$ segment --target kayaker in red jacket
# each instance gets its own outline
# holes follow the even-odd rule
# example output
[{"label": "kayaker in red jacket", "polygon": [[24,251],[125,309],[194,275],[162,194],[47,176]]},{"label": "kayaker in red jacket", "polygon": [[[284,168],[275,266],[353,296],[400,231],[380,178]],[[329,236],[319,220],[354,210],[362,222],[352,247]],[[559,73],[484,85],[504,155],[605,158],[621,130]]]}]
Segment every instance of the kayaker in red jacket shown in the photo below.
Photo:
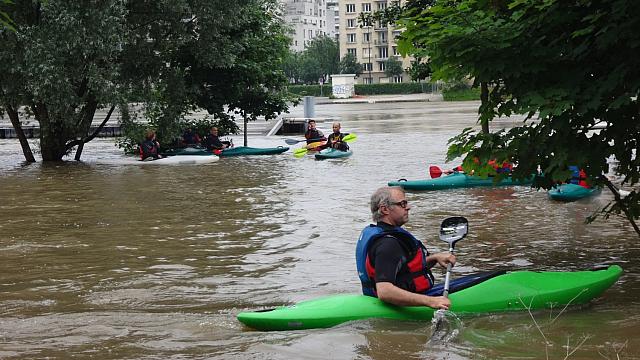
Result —
[{"label": "kayaker in red jacket", "polygon": [[139,153],[142,161],[151,157],[156,160],[163,157],[159,154],[160,150],[160,144],[156,139],[156,135],[154,130],[148,130],[146,134],[145,139],[139,146]]},{"label": "kayaker in red jacket", "polygon": [[308,121],[308,128],[304,135],[306,140],[307,144],[313,143],[315,142],[326,141],[326,137],[324,135],[320,130],[316,129],[316,121],[312,119],[311,119],[309,120]]},{"label": "kayaker in red jacket", "polygon": [[[373,218],[376,225],[371,225],[364,229],[359,240],[367,242],[365,260],[358,253],[355,260],[360,263],[358,269],[362,268],[362,261],[366,262],[366,275],[360,274],[365,294],[375,296],[388,303],[400,306],[426,306],[438,309],[448,309],[450,305],[450,300],[442,296],[429,296],[424,294],[434,283],[429,269],[436,264],[446,267],[448,263],[455,264],[456,259],[454,255],[447,253],[428,254],[423,244],[400,226],[408,222],[410,206],[405,196],[404,190],[399,187],[384,187],[379,189],[372,195],[370,204]],[[367,287],[372,287],[371,291],[367,291]],[[417,263],[422,267],[417,269]]]}]

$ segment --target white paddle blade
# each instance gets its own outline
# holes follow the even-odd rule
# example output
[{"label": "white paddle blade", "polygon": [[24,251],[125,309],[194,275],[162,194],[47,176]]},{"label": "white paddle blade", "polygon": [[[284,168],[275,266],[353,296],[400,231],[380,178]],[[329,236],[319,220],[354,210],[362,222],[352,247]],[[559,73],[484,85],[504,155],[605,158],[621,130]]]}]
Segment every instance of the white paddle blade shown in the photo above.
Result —
[{"label": "white paddle blade", "polygon": [[468,221],[466,218],[458,216],[459,217],[451,217],[444,220],[441,225],[439,236],[440,239],[450,244],[450,247],[453,248],[454,244],[466,236],[468,232]]}]

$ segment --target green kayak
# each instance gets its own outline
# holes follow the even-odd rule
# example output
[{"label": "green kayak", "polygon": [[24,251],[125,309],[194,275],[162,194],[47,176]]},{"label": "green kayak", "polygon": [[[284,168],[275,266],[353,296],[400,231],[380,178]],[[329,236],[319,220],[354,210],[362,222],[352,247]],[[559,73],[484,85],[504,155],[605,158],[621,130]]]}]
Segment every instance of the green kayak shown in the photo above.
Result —
[{"label": "green kayak", "polygon": [[415,180],[411,181],[400,179],[402,180],[388,182],[388,186],[399,186],[407,190],[437,190],[459,188],[466,188],[484,186],[500,186],[523,185],[530,185],[533,181],[533,176],[522,181],[515,181],[508,177],[496,184],[495,185],[492,178],[483,178],[476,176],[467,175],[460,173],[453,173],[453,174],[433,179]]},{"label": "green kayak", "polygon": [[284,147],[280,146],[272,148],[264,148],[244,147],[240,146],[213,152],[222,157],[231,156],[258,155],[267,155],[280,154],[289,150],[289,147]]},{"label": "green kayak", "polygon": [[586,198],[598,195],[601,193],[601,188],[590,188],[588,189],[576,184],[572,184],[562,184],[548,191],[548,195],[550,199],[555,200],[568,202],[575,201]]},{"label": "green kayak", "polygon": [[352,151],[351,150],[343,151],[331,148],[327,148],[315,154],[315,158],[319,160],[328,159],[340,158],[344,158],[348,157],[352,155]]},{"label": "green kayak", "polygon": [[[566,305],[579,305],[584,304],[599,296],[617,281],[622,273],[622,267],[615,265],[600,269],[587,271],[563,272],[539,272],[531,271],[495,272],[468,276],[452,282],[450,297],[452,304],[450,310],[459,315],[489,313],[524,310],[528,307],[532,310],[548,308],[562,308]],[[349,321],[373,318],[384,318],[402,320],[432,320],[434,309],[426,307],[399,307],[385,303],[374,297],[353,294],[331,296],[302,302],[295,305],[253,312],[243,312],[237,315],[238,320],[249,327],[259,330],[289,330],[331,327]],[[439,286],[440,296],[443,286]],[[429,292],[435,296],[439,293]]]}]

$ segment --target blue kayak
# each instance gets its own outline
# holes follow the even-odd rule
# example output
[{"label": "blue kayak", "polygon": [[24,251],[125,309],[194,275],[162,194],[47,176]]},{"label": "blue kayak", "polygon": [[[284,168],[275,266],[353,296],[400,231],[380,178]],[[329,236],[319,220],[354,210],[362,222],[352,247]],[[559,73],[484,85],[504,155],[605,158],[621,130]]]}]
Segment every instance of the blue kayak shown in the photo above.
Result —
[{"label": "blue kayak", "polygon": [[553,188],[548,191],[548,195],[550,199],[554,200],[567,202],[576,201],[582,199],[587,198],[601,194],[601,188],[586,188],[576,184],[562,184]]},{"label": "blue kayak", "polygon": [[352,155],[352,151],[351,150],[343,151],[331,148],[327,148],[315,154],[315,158],[319,160],[326,159],[343,158],[348,157]]},{"label": "blue kayak", "polygon": [[485,186],[502,186],[525,185],[530,185],[533,181],[533,176],[524,180],[514,180],[510,177],[506,177],[497,183],[494,183],[494,179],[490,177],[484,178],[477,176],[468,175],[461,173],[454,173],[449,175],[431,179],[417,180],[410,181],[406,180],[401,180],[388,182],[388,186],[399,186],[407,190],[425,191],[430,190],[438,190],[460,188],[467,188]]}]

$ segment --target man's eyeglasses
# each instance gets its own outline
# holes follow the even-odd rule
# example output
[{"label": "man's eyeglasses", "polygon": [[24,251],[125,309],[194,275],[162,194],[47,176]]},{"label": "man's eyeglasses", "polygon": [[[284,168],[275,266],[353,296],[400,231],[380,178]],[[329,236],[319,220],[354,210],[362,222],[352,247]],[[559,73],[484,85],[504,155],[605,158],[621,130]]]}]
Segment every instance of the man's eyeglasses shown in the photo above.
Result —
[{"label": "man's eyeglasses", "polygon": [[408,201],[406,200],[401,200],[403,201],[395,202],[390,202],[389,205],[395,205],[399,206],[404,209],[406,209],[408,205]]}]

